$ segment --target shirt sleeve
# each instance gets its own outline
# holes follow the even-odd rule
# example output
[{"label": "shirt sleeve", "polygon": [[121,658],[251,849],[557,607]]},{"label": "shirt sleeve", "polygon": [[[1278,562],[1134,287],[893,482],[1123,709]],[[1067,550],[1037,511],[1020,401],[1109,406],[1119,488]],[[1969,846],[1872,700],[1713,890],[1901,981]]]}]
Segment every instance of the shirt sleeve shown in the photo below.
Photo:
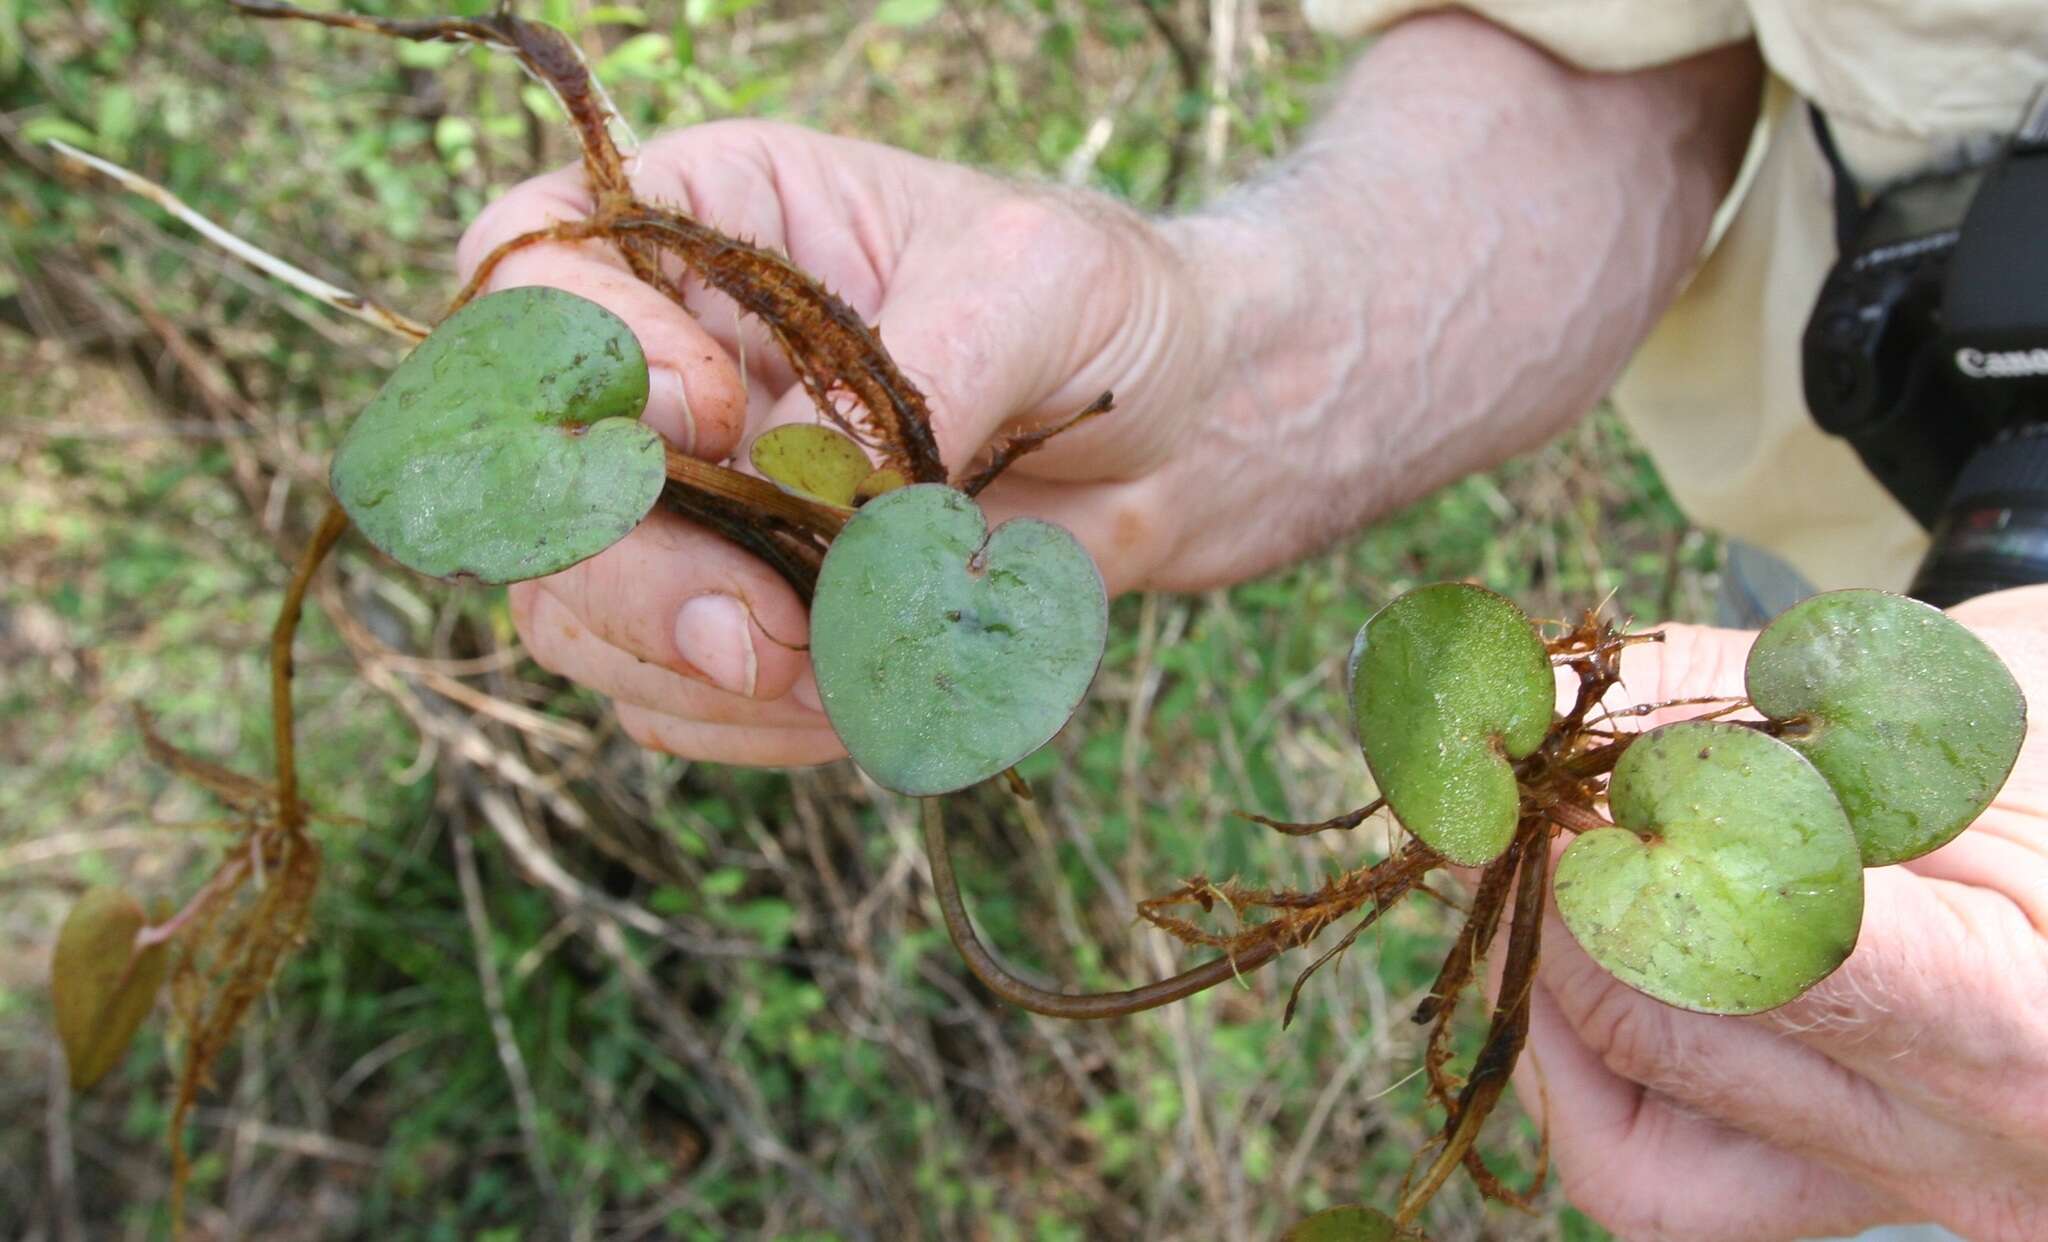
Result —
[{"label": "shirt sleeve", "polygon": [[1514,32],[1576,67],[1599,72],[1631,71],[1670,62],[1748,38],[1753,30],[1745,0],[1469,0],[1455,5],[1444,0],[1304,0],[1310,25],[1331,35],[1350,36],[1379,30],[1418,13],[1458,7]]}]

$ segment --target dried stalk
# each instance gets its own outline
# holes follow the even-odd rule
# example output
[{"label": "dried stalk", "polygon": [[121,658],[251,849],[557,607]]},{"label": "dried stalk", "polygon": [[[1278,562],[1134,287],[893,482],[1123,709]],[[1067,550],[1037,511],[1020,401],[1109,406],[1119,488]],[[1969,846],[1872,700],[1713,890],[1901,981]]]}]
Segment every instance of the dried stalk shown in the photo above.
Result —
[{"label": "dried stalk", "polygon": [[277,280],[345,314],[414,343],[424,339],[430,330],[426,325],[365,296],[347,291],[272,255],[203,216],[165,188],[140,175],[53,138],[46,141],[66,164],[90,171],[159,206],[213,244]]}]

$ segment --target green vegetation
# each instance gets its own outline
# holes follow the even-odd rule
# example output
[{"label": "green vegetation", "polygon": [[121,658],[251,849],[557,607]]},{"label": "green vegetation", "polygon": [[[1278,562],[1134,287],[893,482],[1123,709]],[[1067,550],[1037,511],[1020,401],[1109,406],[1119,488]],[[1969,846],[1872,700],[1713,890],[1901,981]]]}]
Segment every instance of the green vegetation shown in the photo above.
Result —
[{"label": "green vegetation", "polygon": [[[1292,1028],[1278,1029],[1291,969],[1114,1026],[1036,1021],[981,994],[949,949],[920,873],[914,810],[838,767],[790,775],[688,765],[638,752],[593,701],[519,659],[501,592],[427,584],[350,544],[301,637],[301,754],[320,808],[362,821],[317,829],[327,866],[309,940],[227,1059],[193,1126],[196,1226],[233,1237],[1264,1237],[1332,1202],[1387,1202],[1429,1128],[1415,1071],[1423,1032],[1404,1019],[1431,981],[1449,918],[1410,902],[1315,981]],[[499,189],[575,154],[533,87],[481,54],[250,25],[198,0],[0,0],[0,395],[0,1119],[0,1234],[78,1226],[82,1236],[161,1236],[169,1079],[160,1016],[106,1083],[67,1105],[44,977],[61,910],[89,885],[120,880],[150,903],[185,891],[219,861],[218,808],[145,763],[127,705],[146,703],[173,734],[222,762],[260,771],[269,746],[262,645],[295,546],[317,518],[329,455],[401,351],[212,254],[151,209],[55,180],[35,142],[55,136],[131,165],[282,255],[423,314],[446,300],[458,231]],[[1700,619],[1712,560],[1611,421],[1596,420],[1537,457],[1449,489],[1319,563],[1223,594],[1118,601],[1101,679],[1074,725],[1023,767],[1042,799],[1024,818],[997,796],[960,821],[962,875],[987,933],[1022,965],[1075,989],[1123,985],[1179,964],[1166,938],[1131,921],[1133,900],[1191,872],[1309,886],[1381,842],[1268,839],[1224,818],[1237,806],[1298,819],[1365,799],[1338,653],[1374,608],[1417,581],[1472,576],[1550,616],[1614,595],[1617,613]],[[852,12],[730,0],[636,8],[558,1],[532,8],[580,37],[623,108],[645,129],[730,115],[779,116],[1016,172],[1183,203],[1287,144],[1342,50],[1307,38],[1291,3],[1264,4],[1233,33],[1224,95],[1209,98],[1207,5],[1020,0],[953,6],[897,0]],[[1568,1215],[1480,1214],[1471,1187],[1454,1182],[1429,1219],[1435,1237],[1597,1237]],[[1485,1150],[1530,1155],[1534,1134],[1502,1113]]]}]

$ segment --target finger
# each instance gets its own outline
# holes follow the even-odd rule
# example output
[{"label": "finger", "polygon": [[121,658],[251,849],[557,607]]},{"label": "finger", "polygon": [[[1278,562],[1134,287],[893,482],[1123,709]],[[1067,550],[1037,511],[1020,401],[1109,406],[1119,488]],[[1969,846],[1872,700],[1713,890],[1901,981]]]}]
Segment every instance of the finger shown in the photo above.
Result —
[{"label": "finger", "polygon": [[489,285],[493,290],[532,285],[559,287],[599,304],[624,321],[640,344],[649,369],[649,397],[643,418],[679,450],[707,460],[720,461],[731,454],[745,426],[748,395],[738,367],[704,327],[661,292],[587,248],[545,246],[518,251],[498,267]]},{"label": "finger", "polygon": [[[2048,1046],[2033,998],[2048,991],[2048,968],[2030,912],[2048,901],[2048,868],[2024,841],[2005,831],[2027,818],[2000,807],[1952,845],[1907,867],[1865,870],[1865,913],[1856,950],[1831,976],[1785,1007],[1738,1023],[1795,1044],[1874,1088],[1911,1102],[1935,1124],[1973,1130],[2041,1126],[2048,1117],[2048,1093],[2013,1089],[2012,1084],[2048,1081],[2042,1050]],[[1631,701],[1652,701],[1741,692],[1750,633],[1673,625],[1664,644],[1629,648],[1622,661]],[[1572,944],[1571,957],[1554,953],[1546,959],[1546,973],[1577,966],[1604,977]],[[1968,1021],[1958,1021],[1958,978],[1969,979]],[[1696,1097],[1695,1105],[1729,1118],[1735,1107]],[[1771,1135],[1787,1143],[1829,1137],[1782,1132]],[[1862,1154],[1882,1165],[1883,1152],[1867,1147]],[[1672,710],[1671,717],[1697,714],[1697,707]],[[1668,1024],[1692,1022],[1668,1010]],[[1673,1097],[1690,1098],[1683,1087],[1672,1085]],[[1987,605],[1987,620],[2004,619]]]},{"label": "finger", "polygon": [[1950,610],[1952,616],[1970,627],[2008,666],[2034,710],[2030,713],[2020,758],[1995,805],[2030,814],[2037,819],[2048,819],[2048,712],[2042,709],[2048,701],[2048,627],[2043,626],[2048,614],[2048,583],[2001,591],[1969,600]]},{"label": "finger", "polygon": [[[1673,624],[1657,627],[1663,636],[1660,642],[1639,643],[1624,649],[1620,663],[1621,682],[1606,702],[1612,707],[1719,696],[1746,698],[1746,663],[1756,632],[1700,626]],[[1629,727],[1645,729],[1699,715],[1711,705],[1694,705],[1677,707],[1638,718]]]},{"label": "finger", "polygon": [[1554,909],[1546,911],[1539,977],[1558,1014],[1609,1073],[1677,1105],[1791,1151],[1849,1156],[1869,1173],[1888,1176],[1913,1153],[1899,1109],[1874,1084],[1771,1027],[1676,1009],[1636,992],[1609,974],[1581,949]]},{"label": "finger", "polygon": [[[1926,1113],[1967,1129],[1989,1132],[2040,1132],[2048,1116],[2048,1026],[2038,999],[2048,993],[2048,972],[2037,934],[2019,907],[1994,890],[1924,876],[1901,867],[1865,870],[1866,912],[1858,947],[1838,969],[1795,1002],[1745,1022],[1775,1032],[1880,1085]],[[1973,849],[1961,839],[1952,848]]]},{"label": "finger", "polygon": [[1614,1073],[1579,1035],[1541,982],[1533,995],[1528,1041],[1514,1078],[1519,1099],[1544,1120],[1555,1164],[1567,1198],[1621,1237],[1752,1240],[1846,1234],[1899,1215],[1891,1203],[1843,1175],[1741,1131],[1689,1111],[1656,1092]]},{"label": "finger", "polygon": [[625,733],[641,746],[696,760],[746,766],[789,767],[815,765],[844,757],[845,751],[829,728],[770,728],[680,720],[628,704],[620,704],[615,711]]},{"label": "finger", "polygon": [[787,584],[760,561],[720,537],[659,508],[630,535],[600,554],[538,583],[599,640],[651,664],[749,698],[774,701],[788,694],[809,661],[799,646],[808,640],[807,613]]},{"label": "finger", "polygon": [[1913,874],[1985,891],[2011,901],[2036,936],[2048,942],[2048,825],[2048,803],[2031,810],[2016,810],[1996,804],[1950,844],[1903,865]]},{"label": "finger", "polygon": [[[492,291],[536,284],[564,289],[600,304],[623,320],[639,340],[649,366],[649,398],[644,418],[667,440],[686,452],[715,461],[730,454],[746,421],[747,393],[738,368],[712,334],[665,294],[635,278],[609,246],[599,243],[549,244],[516,250],[494,269],[487,287]],[[458,268],[468,274],[497,245],[560,220],[587,215],[589,200],[580,183],[559,172],[526,183],[489,207],[465,234],[458,248]]]},{"label": "finger", "polygon": [[1972,627],[2015,627],[2038,630],[2042,616],[2048,616],[2048,583],[2011,588],[1972,598],[1948,610],[1955,619]]},{"label": "finger", "polygon": [[797,692],[769,702],[738,695],[648,663],[595,638],[576,616],[544,589],[534,588],[514,593],[513,619],[531,655],[542,667],[615,700],[681,720],[772,728],[812,729],[827,724],[821,711],[802,702]]}]

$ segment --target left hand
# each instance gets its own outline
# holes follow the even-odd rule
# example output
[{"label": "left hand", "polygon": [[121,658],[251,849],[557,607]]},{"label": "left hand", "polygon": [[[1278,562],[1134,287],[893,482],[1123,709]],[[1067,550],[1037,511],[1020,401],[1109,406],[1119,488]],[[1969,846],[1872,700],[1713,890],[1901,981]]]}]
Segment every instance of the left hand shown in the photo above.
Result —
[{"label": "left hand", "polygon": [[[1631,990],[1593,963],[1552,910],[1547,917],[1529,1041],[1515,1081],[1529,1111],[1546,1118],[1566,1197],[1622,1238],[1694,1242],[1818,1237],[1894,1222],[1935,1221],[1971,1239],[2036,1242],[2048,1237],[2048,719],[2048,585],[1997,592],[1951,610],[2006,660],[2025,691],[2034,715],[2013,777],[1975,825],[1944,848],[1904,865],[1866,870],[1866,907],[1858,948],[1837,971],[1793,1004],[1752,1018],[1715,1017],[1673,1009]],[[1751,633],[1672,625],[1664,643],[1630,647],[1623,662],[1628,699],[1639,703],[1740,691]]]}]

